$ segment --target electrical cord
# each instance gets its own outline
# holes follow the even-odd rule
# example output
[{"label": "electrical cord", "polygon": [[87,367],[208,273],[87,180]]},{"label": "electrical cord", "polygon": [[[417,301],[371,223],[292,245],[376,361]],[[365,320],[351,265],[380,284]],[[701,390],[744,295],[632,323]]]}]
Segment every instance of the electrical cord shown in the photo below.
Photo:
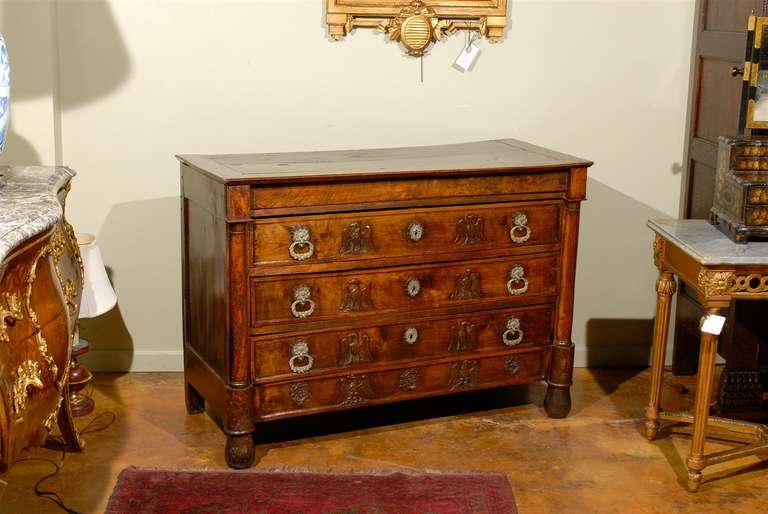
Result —
[{"label": "electrical cord", "polygon": [[[52,435],[48,437],[61,445],[62,453],[59,462],[42,457],[27,457],[16,460],[16,463],[31,461],[41,461],[50,463],[54,466],[55,471],[39,479],[34,487],[34,491],[37,496],[51,501],[68,514],[85,514],[74,510],[67,506],[63,499],[54,491],[47,491],[41,490],[41,485],[47,480],[56,476],[63,467],[67,452],[66,445],[60,435]],[[105,430],[115,422],[116,418],[116,414],[110,411],[106,411],[94,417],[79,433],[82,435],[93,433]],[[108,421],[92,428],[99,419],[107,417]]]}]

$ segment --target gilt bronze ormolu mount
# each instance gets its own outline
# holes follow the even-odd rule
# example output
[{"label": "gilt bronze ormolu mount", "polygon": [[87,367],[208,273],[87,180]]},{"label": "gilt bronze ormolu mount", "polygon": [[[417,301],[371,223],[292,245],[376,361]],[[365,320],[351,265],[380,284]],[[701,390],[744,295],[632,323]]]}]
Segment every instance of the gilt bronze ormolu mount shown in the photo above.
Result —
[{"label": "gilt bronze ormolu mount", "polygon": [[409,56],[422,56],[431,44],[460,29],[475,30],[482,36],[493,42],[499,41],[502,37],[506,22],[507,0],[434,0],[426,2],[417,0],[326,0],[326,17],[329,33],[333,39],[340,40],[356,28],[361,27],[374,28],[386,33],[390,40],[400,42]]}]

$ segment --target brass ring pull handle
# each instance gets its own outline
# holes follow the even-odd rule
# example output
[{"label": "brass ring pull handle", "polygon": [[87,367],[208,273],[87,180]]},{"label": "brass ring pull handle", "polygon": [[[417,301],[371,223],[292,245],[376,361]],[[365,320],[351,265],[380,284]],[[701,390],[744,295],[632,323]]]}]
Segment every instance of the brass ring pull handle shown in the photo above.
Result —
[{"label": "brass ring pull handle", "polygon": [[[303,338],[298,338],[291,347],[291,356],[289,360],[289,366],[292,372],[299,374],[307,372],[311,370],[313,366],[314,360],[310,353],[310,352],[307,340]],[[298,364],[299,361],[304,361],[303,365]]]},{"label": "brass ring pull handle", "polygon": [[295,287],[293,291],[294,295],[294,300],[291,306],[291,311],[294,317],[302,319],[310,316],[314,313],[315,307],[315,302],[311,298],[311,291],[308,285],[302,284]]},{"label": "brass ring pull handle", "polygon": [[518,296],[527,293],[529,286],[529,282],[525,275],[525,269],[520,265],[514,265],[511,269],[509,275],[510,279],[507,283],[507,289],[510,294],[514,296]]},{"label": "brass ring pull handle", "polygon": [[[312,257],[314,253],[314,246],[310,239],[310,234],[309,229],[305,226],[300,226],[292,229],[292,237],[293,241],[289,248],[289,253],[292,258],[297,261],[303,261]],[[304,248],[304,251],[299,251],[300,248]]]},{"label": "brass ring pull handle", "polygon": [[517,213],[513,219],[513,225],[509,231],[510,238],[514,243],[519,244],[527,242],[530,239],[532,232],[528,224],[528,219],[526,213]]},{"label": "brass ring pull handle", "polygon": [[502,340],[505,345],[511,347],[517,346],[523,341],[524,333],[521,327],[521,323],[519,319],[515,317],[511,317],[507,319],[506,326],[506,331],[502,335]]}]

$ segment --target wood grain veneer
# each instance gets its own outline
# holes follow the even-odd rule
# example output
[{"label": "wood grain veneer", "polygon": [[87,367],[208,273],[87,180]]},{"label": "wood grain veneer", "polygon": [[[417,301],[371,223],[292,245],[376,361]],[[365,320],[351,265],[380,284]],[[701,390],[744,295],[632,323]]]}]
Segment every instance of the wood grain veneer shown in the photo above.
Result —
[{"label": "wood grain veneer", "polygon": [[564,417],[569,411],[573,356],[571,332],[579,206],[586,194],[586,170],[592,163],[511,139],[443,146],[349,151],[211,156],[181,156],[183,235],[184,338],[187,409],[192,414],[206,408],[227,434],[226,459],[231,468],[249,467],[254,460],[253,433],[260,421],[475,389],[548,380],[545,408],[551,417]]}]

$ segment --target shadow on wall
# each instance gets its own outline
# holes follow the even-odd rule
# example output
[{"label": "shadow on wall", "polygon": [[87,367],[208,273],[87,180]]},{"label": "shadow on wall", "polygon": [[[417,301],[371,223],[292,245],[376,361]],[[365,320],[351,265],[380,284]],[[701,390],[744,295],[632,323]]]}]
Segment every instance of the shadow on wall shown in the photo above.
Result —
[{"label": "shadow on wall", "polygon": [[[118,298],[119,307],[99,318],[87,321],[87,331],[90,337],[92,351],[82,361],[92,369],[99,371],[126,371],[134,367],[161,371],[180,369],[182,360],[181,331],[180,210],[178,197],[167,197],[116,204],[111,208],[98,235],[99,245],[106,263],[113,267],[110,277]],[[134,351],[134,341],[144,341],[151,351]]]},{"label": "shadow on wall", "polygon": [[[577,349],[577,364],[588,367],[631,366],[646,367],[649,362],[655,300],[654,284],[657,276],[652,257],[653,233],[645,226],[649,218],[666,218],[670,217],[594,179],[590,179],[588,185],[588,201],[582,206],[581,233],[576,290],[574,338],[581,343]],[[606,317],[585,319],[578,316],[582,312],[606,312]],[[638,317],[647,312],[648,318]]]},{"label": "shadow on wall", "polygon": [[[112,92],[127,80],[131,69],[130,58],[119,32],[110,8],[104,0],[90,0],[86,2],[40,2],[8,1],[2,2],[2,16],[0,27],[8,43],[12,68],[12,98],[16,101],[30,100],[50,95],[54,89],[51,79],[51,70],[40,63],[41,53],[56,52],[50,59],[58,59],[59,77],[52,77],[64,81],[69,77],[78,77],[78,88],[74,91],[62,87],[59,101],[62,109],[76,107],[96,100]],[[41,31],[48,31],[50,27],[41,26],[41,20],[50,20],[56,23],[58,41],[52,41],[53,49],[40,47],[50,42],[46,38],[41,38]]]},{"label": "shadow on wall", "polygon": [[3,163],[12,164],[39,165],[43,164],[39,154],[32,144],[25,138],[13,130],[13,123],[11,120],[9,130],[6,134],[7,139],[5,149],[2,155]]},{"label": "shadow on wall", "polygon": [[[8,44],[12,69],[12,99],[10,129],[7,135],[7,145],[2,160],[8,164],[29,165],[52,164],[41,157],[35,148],[35,141],[30,141],[14,130],[14,104],[46,98],[52,102],[50,111],[42,107],[39,112],[50,112],[51,118],[40,117],[39,123],[49,125],[56,147],[61,155],[62,135],[55,128],[55,108],[66,109],[77,107],[94,101],[107,95],[126,82],[131,70],[130,58],[108,5],[104,0],[91,0],[87,2],[41,2],[0,0],[0,29]],[[67,87],[70,80],[76,81],[78,87]]]},{"label": "shadow on wall", "polygon": [[106,96],[126,82],[131,72],[131,63],[129,55],[109,6],[104,0],[91,0],[87,2],[59,2],[57,12],[59,41],[66,41],[66,44],[57,45],[59,52],[60,85],[59,102],[62,110],[78,107]]},{"label": "shadow on wall", "polygon": [[[96,318],[81,319],[79,323],[82,336],[89,341],[91,350],[107,345],[111,348],[133,348],[133,341],[126,325],[119,304],[106,313]],[[111,364],[116,369],[130,369],[132,362],[132,352],[119,352]],[[115,282],[113,268],[106,267],[109,280],[114,286]],[[83,362],[88,364],[88,357],[83,357]]]}]

